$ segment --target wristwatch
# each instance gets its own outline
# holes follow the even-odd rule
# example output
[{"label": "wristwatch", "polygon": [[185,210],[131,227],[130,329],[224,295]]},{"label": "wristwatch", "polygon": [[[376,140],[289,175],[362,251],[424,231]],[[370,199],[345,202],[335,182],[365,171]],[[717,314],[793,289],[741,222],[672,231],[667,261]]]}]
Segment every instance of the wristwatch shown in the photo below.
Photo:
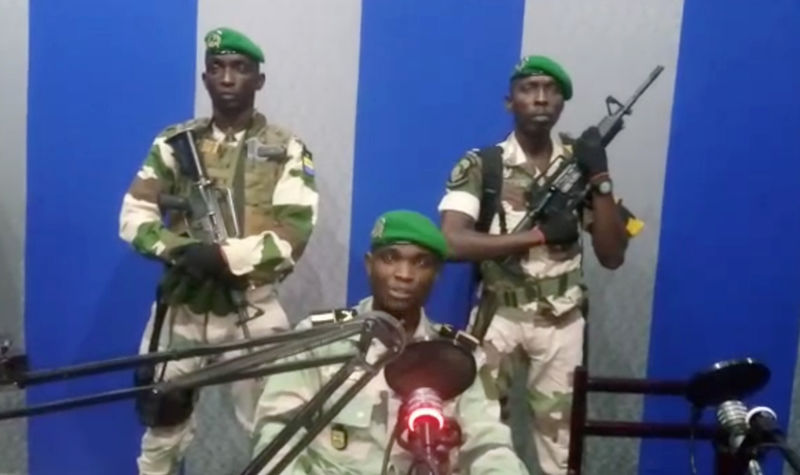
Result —
[{"label": "wristwatch", "polygon": [[611,178],[605,177],[600,181],[592,184],[592,188],[594,192],[600,195],[610,195],[613,190],[613,184]]}]

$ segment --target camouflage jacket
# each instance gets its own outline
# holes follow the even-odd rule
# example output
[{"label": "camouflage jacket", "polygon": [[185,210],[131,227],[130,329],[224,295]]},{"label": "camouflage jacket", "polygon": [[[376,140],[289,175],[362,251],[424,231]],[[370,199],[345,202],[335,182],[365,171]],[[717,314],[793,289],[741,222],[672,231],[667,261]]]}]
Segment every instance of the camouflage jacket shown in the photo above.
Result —
[{"label": "camouflage jacket", "polygon": [[[280,281],[290,273],[309,240],[317,216],[318,198],[315,182],[312,155],[302,142],[290,133],[266,121],[262,114],[256,112],[247,130],[228,138],[207,118],[197,119],[168,127],[156,137],[144,162],[124,197],[119,220],[119,235],[142,254],[169,262],[174,261],[176,249],[199,240],[190,235],[179,216],[170,215],[165,221],[157,203],[159,193],[183,195],[191,184],[180,174],[172,148],[165,140],[184,130],[193,130],[198,153],[206,166],[210,178],[232,188],[236,197],[243,198],[242,211],[241,236],[228,238],[220,247],[232,273],[237,276],[245,276],[255,284],[270,284]],[[242,181],[234,181],[234,169],[241,170]],[[269,155],[259,153],[263,149],[270,149]]]}]

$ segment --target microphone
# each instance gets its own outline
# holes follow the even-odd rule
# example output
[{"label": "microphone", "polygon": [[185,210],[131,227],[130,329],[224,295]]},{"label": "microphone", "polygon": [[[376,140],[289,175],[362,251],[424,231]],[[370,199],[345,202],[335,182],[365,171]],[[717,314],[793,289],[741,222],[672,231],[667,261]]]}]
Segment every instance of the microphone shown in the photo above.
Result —
[{"label": "microphone", "polygon": [[[746,407],[741,401],[735,400],[728,400],[719,405],[716,412],[717,418],[721,426],[728,431],[728,444],[732,453],[737,454],[739,451],[749,432],[749,426],[748,413]],[[763,475],[759,462],[751,458],[748,463],[748,475]]]},{"label": "microphone", "polygon": [[777,423],[777,415],[771,408],[764,406],[758,406],[749,410],[746,414],[745,419],[748,426],[760,434],[765,434],[772,438],[777,437],[781,437],[781,431]]},{"label": "microphone", "polygon": [[716,413],[717,419],[720,424],[728,433],[728,445],[733,453],[737,452],[745,438],[748,430],[747,409],[745,405],[740,401],[736,400],[730,400],[722,403],[718,406]]},{"label": "microphone", "polygon": [[728,445],[731,451],[736,457],[748,460],[748,472],[752,475],[761,475],[762,471],[756,459],[759,455],[760,449],[769,446],[778,447],[785,459],[796,473],[800,474],[800,458],[786,443],[777,422],[777,417],[774,411],[767,407],[756,407],[748,411],[740,400],[760,390],[770,379],[770,371],[765,365],[750,358],[736,360],[720,361],[709,368],[697,373],[689,380],[686,391],[686,397],[696,409],[717,405],[716,415],[721,427],[728,431]]},{"label": "microphone", "polygon": [[422,435],[426,444],[431,445],[432,432],[443,429],[445,422],[443,412],[443,406],[442,401],[438,394],[433,389],[422,387],[413,391],[406,403],[407,409],[409,414],[407,423],[409,430]]},{"label": "microphone", "polygon": [[[413,460],[409,473],[422,474],[449,473],[449,459],[451,451],[463,442],[461,429],[455,419],[444,416],[444,404],[462,393],[473,383],[477,373],[475,358],[468,343],[451,335],[443,337],[428,337],[409,343],[400,355],[384,368],[384,377],[390,388],[401,397],[402,402],[392,439],[412,454]],[[382,473],[387,468],[392,445],[391,441],[385,452]]]},{"label": "microphone", "polygon": [[[449,459],[451,450],[463,443],[461,429],[456,420],[446,417],[444,413],[444,402],[436,390],[428,387],[419,387],[404,399],[397,428],[399,445],[413,454],[414,461],[409,472],[419,475],[435,475],[450,473]],[[401,422],[405,422],[406,431],[399,427]],[[405,433],[406,437],[401,436]]]}]

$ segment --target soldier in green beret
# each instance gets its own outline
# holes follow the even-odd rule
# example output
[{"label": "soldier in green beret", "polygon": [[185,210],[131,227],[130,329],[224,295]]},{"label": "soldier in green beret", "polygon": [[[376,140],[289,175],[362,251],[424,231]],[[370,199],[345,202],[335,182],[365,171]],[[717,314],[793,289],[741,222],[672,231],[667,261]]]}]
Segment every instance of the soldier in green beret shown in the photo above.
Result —
[{"label": "soldier in green beret", "polygon": [[[428,319],[423,307],[447,254],[447,245],[441,232],[430,219],[414,211],[397,210],[388,212],[378,218],[371,233],[371,247],[365,259],[372,295],[356,305],[356,315],[377,309],[390,314],[402,323],[409,340],[436,337],[439,328]],[[332,422],[292,462],[282,473],[289,475],[314,474],[378,475],[396,422],[400,399],[387,384],[382,373],[378,374],[337,414]],[[509,429],[500,422],[498,401],[491,399],[493,387],[486,384],[490,379],[476,378],[473,384],[459,396],[444,405],[445,416],[455,418],[462,430],[464,443],[452,454],[459,473],[520,475],[528,472],[513,451]],[[255,454],[259,453],[282,430],[294,411],[311,399],[340,367],[336,365],[274,375],[267,380],[256,411]],[[389,459],[387,473],[408,474],[412,459],[410,453],[395,443]],[[322,358],[347,352],[359,338],[319,347],[297,358]],[[309,328],[315,325],[353,318],[352,314],[332,313],[311,317],[299,323],[297,328]],[[474,354],[480,368],[484,358],[479,347]],[[347,390],[347,382],[339,391]]]},{"label": "soldier in green beret", "polygon": [[[141,342],[141,352],[184,348],[207,343],[219,343],[244,338],[247,330],[255,338],[289,327],[289,322],[276,297],[277,286],[293,271],[309,240],[317,217],[318,198],[311,152],[297,136],[269,121],[254,108],[255,94],[263,88],[265,78],[259,67],[265,58],[260,48],[244,34],[229,28],[216,28],[205,35],[205,70],[201,76],[212,103],[213,115],[169,126],[156,137],[147,156],[124,197],[120,217],[120,236],[142,255],[161,261],[168,267],[160,286],[162,296],[155,305]],[[239,230],[223,242],[215,243],[201,237],[186,222],[192,218],[179,211],[159,209],[160,193],[190,197],[195,184],[178,161],[170,139],[186,131],[193,132],[197,153],[215,187],[230,189],[234,209],[222,218],[229,224],[235,214]],[[148,394],[136,403],[142,422],[147,426],[138,465],[140,474],[176,474],[193,433],[191,409],[197,393],[178,392],[157,399]],[[231,384],[237,418],[249,432],[259,389],[257,381],[251,380]],[[138,372],[140,385],[154,378],[167,380],[203,367],[209,362],[203,358],[190,358],[156,366],[150,373]],[[244,292],[250,319],[240,325],[230,291],[231,285]],[[241,352],[229,352],[223,358],[238,356]],[[223,214],[232,207],[222,206]]]},{"label": "soldier in green beret", "polygon": [[[483,342],[490,366],[498,377],[501,393],[507,390],[508,382],[502,377],[512,354],[521,349],[529,359],[529,402],[534,413],[533,434],[541,470],[547,475],[566,474],[569,442],[569,414],[571,402],[573,369],[582,363],[584,330],[581,228],[590,234],[594,251],[601,265],[612,270],[623,264],[628,235],[613,195],[606,154],[597,129],[592,126],[576,140],[553,134],[553,129],[573,91],[572,79],[556,61],[543,56],[527,56],[518,63],[510,76],[506,107],[514,118],[514,130],[496,146],[469,151],[454,167],[439,206],[443,231],[447,239],[452,259],[482,263],[480,301],[471,318],[471,329]],[[545,178],[573,154],[592,189],[590,205],[578,213],[564,212],[550,216],[532,229],[510,233],[528,210],[531,193],[544,185]],[[497,271],[488,261],[510,256],[518,260],[520,270],[515,274]]]}]

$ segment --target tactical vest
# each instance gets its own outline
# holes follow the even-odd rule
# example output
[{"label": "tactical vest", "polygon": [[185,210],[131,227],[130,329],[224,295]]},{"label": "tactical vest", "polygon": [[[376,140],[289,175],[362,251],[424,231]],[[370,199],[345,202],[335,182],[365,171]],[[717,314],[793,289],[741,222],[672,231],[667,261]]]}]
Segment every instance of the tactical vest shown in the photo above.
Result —
[{"label": "tactical vest", "polygon": [[[272,206],[273,195],[288,160],[287,149],[292,135],[278,127],[267,123],[263,115],[256,113],[240,142],[215,141],[210,119],[200,119],[189,122],[178,128],[173,133],[189,129],[194,131],[197,151],[204,164],[208,177],[216,186],[230,188],[240,232],[238,237],[257,235],[267,230],[274,230],[280,226]],[[169,229],[178,234],[187,234],[187,226],[181,212],[169,212],[167,219]],[[174,193],[180,196],[188,196],[193,184],[188,178],[178,175],[176,179]],[[257,269],[251,277],[264,283],[282,279],[283,275],[260,275]],[[223,216],[226,221],[231,222],[231,217]]]},{"label": "tactical vest", "polygon": [[[507,269],[496,261],[491,260],[480,263],[480,272],[484,287],[484,294],[491,293],[498,299],[500,304],[513,307],[520,306],[532,301],[537,301],[547,306],[545,298],[561,296],[571,287],[582,284],[582,270],[578,268],[556,277],[537,278],[524,274],[521,269]],[[501,235],[510,231],[507,226],[505,212],[502,206],[503,182],[509,177],[505,177],[501,147],[496,146],[479,150],[477,154],[481,161],[482,179],[482,190],[480,214],[475,226],[477,231],[488,233],[494,217],[498,216]],[[525,186],[531,188],[524,193],[527,207],[531,196],[535,195],[545,180],[545,174],[540,174],[535,178],[525,179]],[[565,250],[563,257],[568,258],[580,252],[580,244],[576,243],[571,249]],[[567,147],[565,157],[570,159],[570,151]]]}]

